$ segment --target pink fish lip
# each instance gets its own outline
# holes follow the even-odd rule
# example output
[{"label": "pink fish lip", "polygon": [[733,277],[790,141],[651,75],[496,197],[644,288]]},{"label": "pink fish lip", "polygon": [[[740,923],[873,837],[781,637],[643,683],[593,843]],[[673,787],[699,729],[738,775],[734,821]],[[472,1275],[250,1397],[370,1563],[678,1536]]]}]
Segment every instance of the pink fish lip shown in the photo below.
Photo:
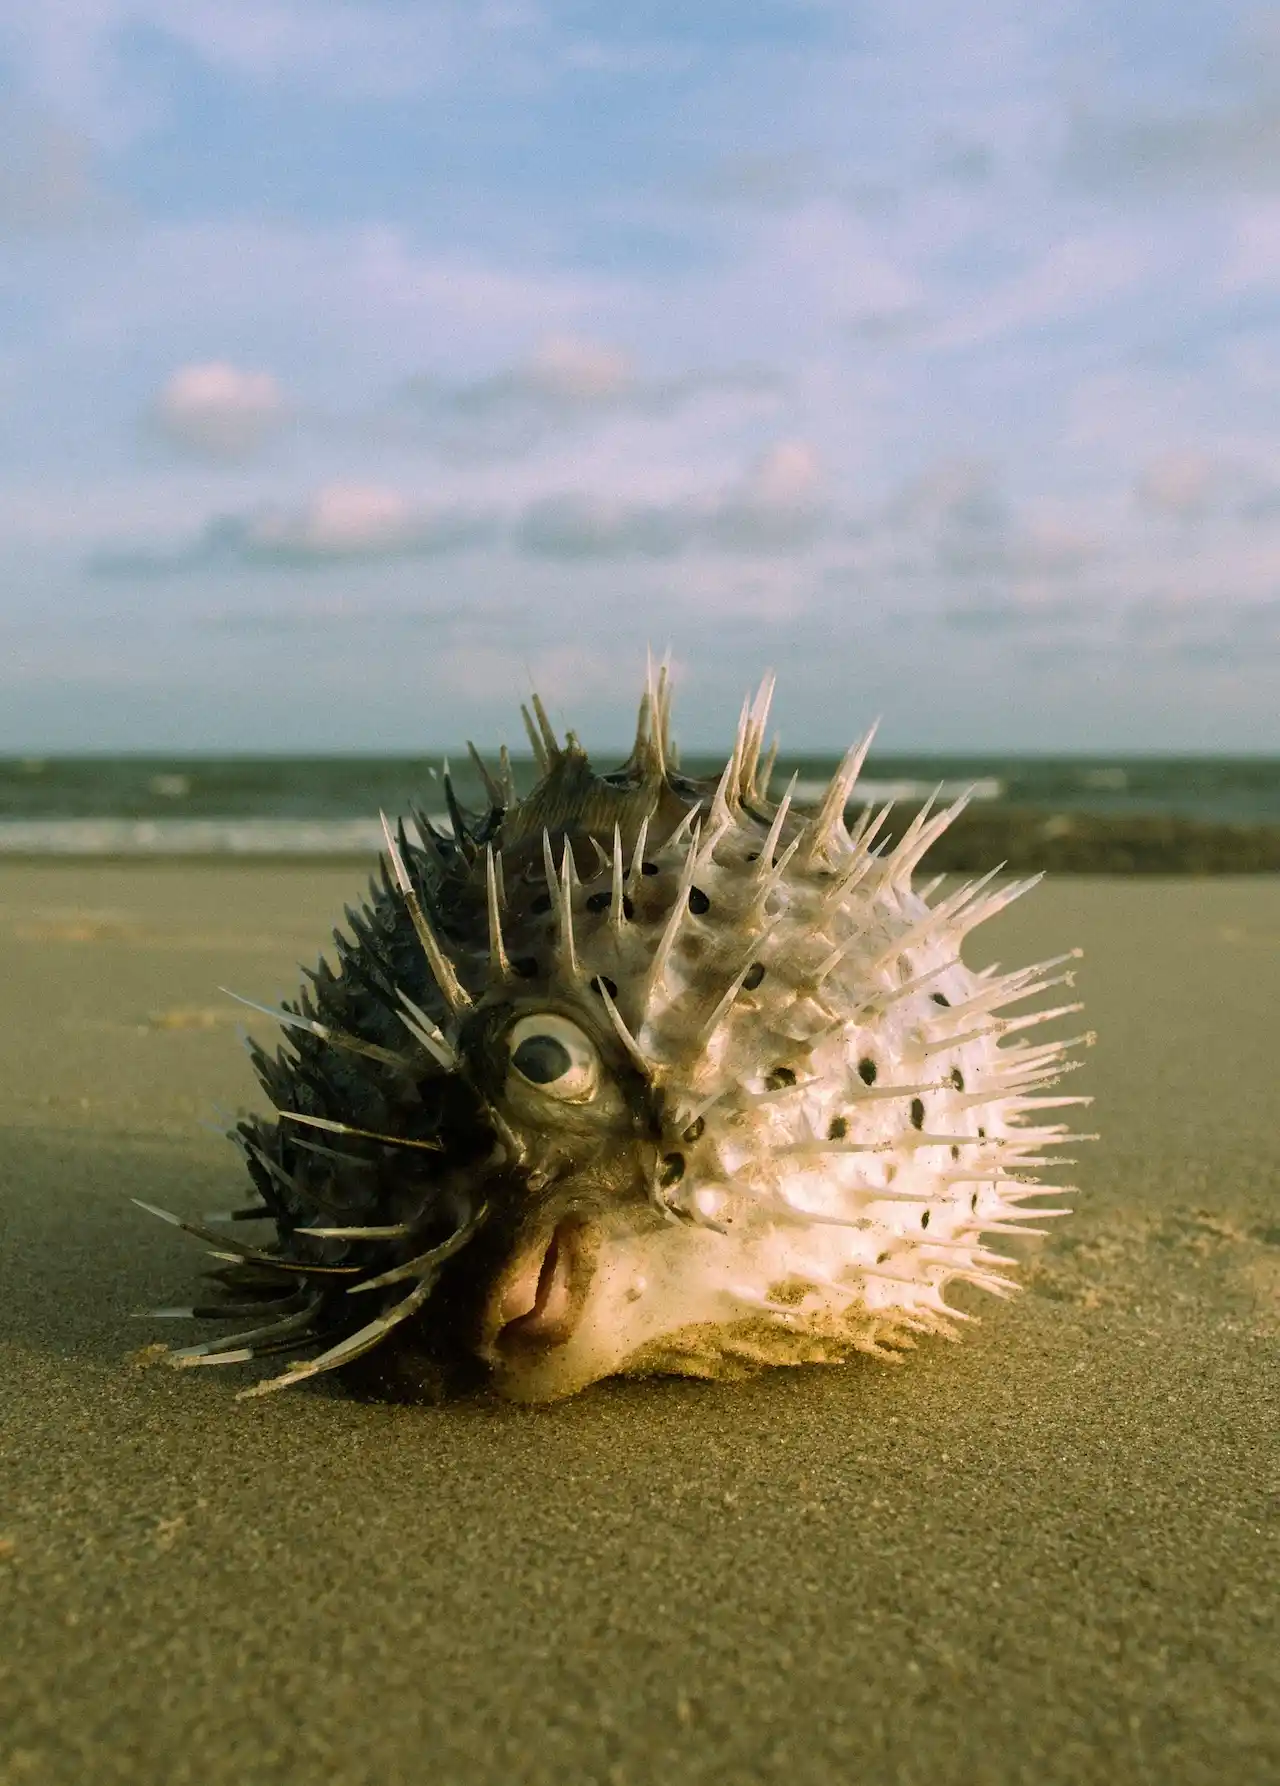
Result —
[{"label": "pink fish lip", "polygon": [[597,1238],[589,1224],[580,1216],[561,1217],[554,1227],[520,1250],[501,1277],[488,1303],[484,1352],[498,1362],[523,1352],[546,1350],[570,1339],[583,1309],[596,1267]]}]

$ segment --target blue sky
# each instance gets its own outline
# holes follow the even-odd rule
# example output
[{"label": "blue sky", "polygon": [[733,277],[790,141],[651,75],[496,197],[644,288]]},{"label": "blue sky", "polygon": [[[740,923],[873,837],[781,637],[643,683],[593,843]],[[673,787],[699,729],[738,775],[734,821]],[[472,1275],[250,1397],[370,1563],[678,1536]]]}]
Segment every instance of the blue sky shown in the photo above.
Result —
[{"label": "blue sky", "polygon": [[621,741],[647,645],[674,653],[685,742],[714,746],[761,668],[777,668],[785,743],[837,749],[880,712],[886,749],[1280,750],[1280,15],[1222,4],[760,0],[594,4],[284,0],[0,0],[0,749],[425,749],[512,734],[511,714],[532,683],[589,738]]}]

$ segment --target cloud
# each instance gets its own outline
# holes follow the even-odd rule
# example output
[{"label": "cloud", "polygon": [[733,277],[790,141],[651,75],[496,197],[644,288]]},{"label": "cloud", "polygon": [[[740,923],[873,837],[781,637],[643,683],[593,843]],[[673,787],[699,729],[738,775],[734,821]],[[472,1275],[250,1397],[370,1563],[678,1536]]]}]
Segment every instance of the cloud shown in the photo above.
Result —
[{"label": "cloud", "polygon": [[1029,590],[1043,583],[1073,578],[1100,553],[1100,541],[1086,530],[1052,517],[1018,519],[1016,523],[941,535],[937,545],[937,563],[942,572],[965,576],[983,575],[1007,579]]},{"label": "cloud", "polygon": [[1273,190],[1280,186],[1280,34],[1272,22],[1255,24],[1236,48],[1233,88],[1216,101],[1135,108],[1126,115],[1114,108],[1080,107],[1072,117],[1064,142],[1063,169],[1070,177],[1092,188],[1162,188],[1209,194],[1223,190]]},{"label": "cloud", "polygon": [[1015,504],[1004,489],[992,464],[964,456],[942,459],[929,466],[853,531],[882,573],[949,590],[981,583],[983,593],[957,608],[958,624],[985,625],[992,614],[1032,612],[1043,617],[1068,598],[1061,592],[1104,555],[1103,538],[1095,516],[1079,513],[1058,500],[1035,499]]},{"label": "cloud", "polygon": [[822,466],[814,446],[800,438],[780,441],[763,453],[738,486],[730,488],[713,508],[709,520],[709,536],[722,546],[734,551],[784,550],[805,545],[820,531],[825,519]]},{"label": "cloud", "polygon": [[712,553],[777,553],[801,549],[818,537],[828,519],[822,495],[822,475],[815,449],[803,440],[784,440],[771,447],[738,479],[713,492],[651,502],[626,501],[582,492],[552,493],[505,509],[411,499],[392,486],[338,481],[321,487],[302,503],[265,505],[248,512],[212,519],[189,544],[167,549],[127,547],[99,550],[88,563],[97,576],[138,578],[202,570],[305,566],[445,555],[504,543],[531,557],[552,559],[661,558],[695,550]]},{"label": "cloud", "polygon": [[605,344],[569,335],[552,335],[543,341],[534,354],[526,375],[529,388],[543,393],[551,401],[596,403],[614,400],[628,393],[634,382],[634,373],[629,358],[618,349]]},{"label": "cloud", "polygon": [[462,424],[537,425],[569,416],[603,411],[635,400],[638,384],[631,359],[617,346],[583,336],[557,332],[544,337],[526,360],[483,378],[453,383],[428,374],[407,381],[401,394],[430,417]]},{"label": "cloud", "polygon": [[1136,488],[1136,496],[1141,506],[1155,513],[1189,520],[1204,513],[1213,493],[1217,465],[1209,455],[1193,449],[1180,449],[1162,453],[1150,461],[1141,473]]},{"label": "cloud", "polygon": [[933,174],[940,180],[962,186],[977,186],[985,184],[992,178],[995,167],[995,158],[990,146],[980,141],[944,136],[936,146]]},{"label": "cloud", "polygon": [[177,12],[158,1],[134,0],[134,9],[151,12],[153,27],[183,44],[213,66],[259,83],[299,80],[356,94],[386,95],[407,90],[418,81],[440,77],[450,65],[457,48],[454,26],[462,21],[453,7],[437,5],[426,10],[399,6],[367,8],[338,0],[189,0]]},{"label": "cloud", "polygon": [[244,515],[228,515],[214,518],[190,544],[169,550],[141,548],[110,549],[93,554],[88,567],[97,575],[118,578],[166,576],[200,570],[306,567],[430,556],[459,551],[483,542],[493,530],[486,516],[458,505],[414,503],[392,488],[372,484],[336,483],[321,487],[302,505],[268,505]]},{"label": "cloud", "polygon": [[858,530],[872,551],[885,561],[892,576],[915,578],[934,575],[939,569],[952,576],[1002,568],[1009,509],[991,464],[965,455],[936,460],[895,494],[877,512],[867,517]]},{"label": "cloud", "polygon": [[822,481],[821,465],[816,451],[809,442],[797,438],[778,442],[761,456],[745,480],[742,495],[748,505],[775,515],[792,515],[810,510],[817,501]]},{"label": "cloud", "polygon": [[993,466],[985,460],[967,456],[939,459],[906,484],[889,503],[884,519],[915,531],[921,528],[944,529],[990,528],[1002,523],[1006,511]]},{"label": "cloud", "polygon": [[945,606],[940,614],[945,624],[958,630],[981,635],[1057,633],[1077,628],[1096,617],[1099,611],[1097,604],[1069,598],[1033,604],[1008,598]]},{"label": "cloud", "polygon": [[927,313],[920,306],[904,305],[866,313],[850,319],[845,326],[852,340],[878,347],[884,347],[904,344],[920,334],[927,320]]},{"label": "cloud", "polygon": [[737,327],[782,331],[782,339],[794,345],[798,337],[820,326],[856,327],[864,317],[878,318],[921,306],[925,289],[912,263],[915,255],[896,229],[868,222],[837,197],[816,194],[791,211],[760,215],[741,233],[745,251],[732,268],[732,281],[707,294],[716,314]]},{"label": "cloud", "polygon": [[38,319],[18,337],[28,355],[41,347],[62,367],[76,358],[125,382],[125,367],[165,354],[162,365],[182,366],[192,340],[256,345],[233,350],[309,381],[324,378],[331,391],[387,390],[441,353],[449,365],[502,363],[528,338],[572,331],[579,316],[617,309],[620,288],[611,278],[575,267],[530,263],[503,242],[484,247],[426,242],[414,227],[340,216],[300,222],[213,207],[204,215],[157,215],[105,243],[95,239],[80,264],[43,257],[20,285]]},{"label": "cloud", "polygon": [[661,419],[714,394],[747,400],[777,393],[781,382],[760,369],[745,367],[688,372],[666,377],[642,376],[627,353],[616,345],[584,335],[555,331],[542,339],[526,359],[483,378],[453,383],[427,375],[408,380],[400,397],[454,452],[481,457],[509,457],[530,451],[552,432],[598,423],[613,417]]},{"label": "cloud", "polygon": [[11,99],[6,105],[7,115],[0,127],[0,234],[24,235],[44,233],[111,219],[119,210],[98,182],[92,146],[84,136],[29,108],[13,105]]},{"label": "cloud", "polygon": [[1233,111],[1134,118],[1126,121],[1087,116],[1078,119],[1070,139],[1065,160],[1067,171],[1091,186],[1125,184],[1194,189],[1219,186],[1248,189],[1274,189],[1280,182],[1280,109],[1270,97]]},{"label": "cloud", "polygon": [[450,690],[476,702],[494,702],[495,693],[510,691],[512,708],[535,687],[551,709],[554,724],[559,703],[580,704],[587,698],[617,696],[618,665],[611,645],[577,642],[517,648],[468,636],[434,654],[434,673]]},{"label": "cloud", "polygon": [[415,506],[394,490],[375,485],[338,483],[323,487],[301,508],[267,508],[237,526],[237,535],[243,555],[254,560],[294,562],[386,558],[455,548],[471,535],[458,510]]},{"label": "cloud", "polygon": [[1085,653],[1104,654],[1112,664],[1150,661],[1156,656],[1209,667],[1242,665],[1271,660],[1280,650],[1280,601],[1139,596],[1117,604],[1091,595],[1035,601],[1002,598],[944,605],[939,616],[948,628],[979,639],[1006,640],[1022,651],[1054,647],[1068,651],[1072,662],[1080,661]]},{"label": "cloud", "polygon": [[790,210],[806,201],[829,184],[829,176],[824,175],[811,156],[795,152],[745,153],[723,157],[683,185],[676,194],[710,206],[736,206],[763,211]]},{"label": "cloud", "polygon": [[629,503],[581,495],[553,496],[531,504],[517,525],[517,543],[532,555],[569,558],[614,557],[669,557],[693,549],[737,553],[786,551],[802,548],[818,536],[827,518],[821,495],[821,470],[815,449],[803,440],[785,440],[766,451],[743,478],[710,495],[653,503]]},{"label": "cloud", "polygon": [[219,460],[235,460],[249,455],[280,425],[285,413],[285,401],[277,380],[268,373],[244,370],[222,361],[188,365],[175,372],[160,390],[150,410],[149,420],[156,431],[172,445],[201,457]]},{"label": "cloud", "polygon": [[1280,283],[1280,201],[1269,199],[1237,204],[1232,222],[1232,242],[1219,278],[1220,290],[1229,297],[1261,287],[1273,292]]},{"label": "cloud", "polygon": [[1236,513],[1247,524],[1264,528],[1272,527],[1280,518],[1280,485],[1274,467],[1270,467],[1246,483],[1240,494]]},{"label": "cloud", "polygon": [[569,494],[540,499],[529,505],[518,524],[516,534],[518,547],[533,555],[560,558],[594,558],[632,556],[669,557],[678,554],[691,541],[696,525],[696,513],[690,504],[629,504],[592,496]]},{"label": "cloud", "polygon": [[1143,653],[1156,653],[1207,666],[1248,665],[1273,658],[1280,650],[1280,599],[1218,601],[1153,595],[1130,603],[1120,616],[1123,633]]},{"label": "cloud", "polygon": [[1147,270],[1149,257],[1143,245],[1135,240],[1132,231],[1108,230],[1074,237],[1052,244],[1042,255],[1003,284],[985,290],[979,303],[966,306],[951,320],[930,333],[926,345],[935,349],[969,348],[1030,329],[1056,328],[1092,313],[1138,284]]},{"label": "cloud", "polygon": [[469,640],[479,642],[493,632],[505,638],[527,615],[526,604],[488,601],[481,598],[461,600],[452,595],[432,601],[416,597],[395,601],[344,591],[321,598],[299,599],[294,591],[280,601],[265,603],[255,602],[211,607],[195,615],[196,623],[205,632],[220,635],[306,634],[351,635],[353,643],[374,630],[400,632],[430,628],[435,640],[463,630]]},{"label": "cloud", "polygon": [[160,82],[144,73],[149,58],[138,54],[140,44],[193,59],[203,72],[258,86],[303,88],[326,97],[387,98],[428,92],[460,73],[505,67],[528,41],[536,13],[519,5],[455,0],[433,0],[432,6],[352,4],[352,0],[155,0],[60,0],[56,6],[29,6],[21,0],[0,0],[0,34],[25,85],[102,137],[121,142],[137,138],[169,117]]}]

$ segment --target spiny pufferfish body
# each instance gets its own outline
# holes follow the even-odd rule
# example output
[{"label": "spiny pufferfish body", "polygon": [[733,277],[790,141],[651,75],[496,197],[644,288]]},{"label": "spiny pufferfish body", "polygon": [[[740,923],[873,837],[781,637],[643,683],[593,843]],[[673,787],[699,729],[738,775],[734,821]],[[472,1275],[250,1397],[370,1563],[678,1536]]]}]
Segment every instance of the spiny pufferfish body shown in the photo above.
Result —
[{"label": "spiny pufferfish body", "polygon": [[1032,884],[978,880],[936,898],[911,889],[912,870],[958,809],[922,811],[892,850],[877,842],[888,808],[846,829],[845,812],[870,738],[847,754],[818,809],[807,817],[768,796],[772,759],[762,761],[771,678],[744,712],[726,770],[716,786],[683,778],[675,764],[666,673],[648,681],[631,758],[616,772],[598,776],[571,732],[561,745],[536,699],[529,728],[542,779],[518,800],[505,753],[482,816],[462,812],[448,787],[452,836],[417,818],[418,841],[389,831],[380,882],[336,937],[337,971],[322,962],[283,1021],[290,1046],[253,1059],[275,1115],[242,1120],[235,1133],[262,1201],[234,1218],[274,1222],[275,1240],[262,1248],[183,1222],[221,1247],[234,1302],[182,1313],[252,1316],[247,1331],[169,1354],[181,1366],[295,1354],[286,1371],[241,1392],[257,1395],[368,1355],[384,1381],[435,1389],[480,1378],[512,1400],[549,1401],[611,1374],[661,1372],[729,1378],[768,1363],[840,1362],[856,1350],[891,1356],[918,1333],[952,1333],[946,1286],[960,1279],[1002,1294],[1012,1285],[984,1240],[1056,1211],[1023,1206],[1047,1190],[1032,1174],[1067,1137],[1045,1110],[1084,1100],[1044,1095],[1067,1067],[1068,1042],[1035,1043],[1017,1033],[1079,1006],[1018,1016],[1001,1009],[1065,981],[1067,955],[1013,973],[973,972],[959,958],[963,937]]}]

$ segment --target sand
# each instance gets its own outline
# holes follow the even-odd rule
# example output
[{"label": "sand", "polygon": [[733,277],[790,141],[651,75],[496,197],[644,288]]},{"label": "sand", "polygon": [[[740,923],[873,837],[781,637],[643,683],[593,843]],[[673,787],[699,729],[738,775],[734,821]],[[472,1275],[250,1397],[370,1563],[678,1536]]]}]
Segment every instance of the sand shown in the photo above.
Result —
[{"label": "sand", "polygon": [[1059,881],[994,924],[979,950],[1012,963],[1083,943],[1082,989],[1100,1037],[1087,1073],[1104,1142],[1082,1152],[1080,1209],[1029,1262],[1027,1294],[1010,1305],[972,1298],[984,1319],[959,1348],[930,1342],[902,1366],[771,1374],[739,1388],[664,1382],[605,1385],[553,1410],[367,1405],[324,1386],[236,1405],[237,1372],[174,1373],[133,1355],[175,1332],[130,1319],[130,1310],[189,1299],[201,1248],[131,1208],[130,1194],[193,1212],[234,1202],[242,1184],[232,1150],[198,1125],[253,1095],[218,982],[264,999],[289,989],[354,887],[349,870],[76,865],[0,870],[0,1118],[6,1136],[0,1202],[0,1782],[8,1783],[507,1782],[890,1782],[1251,1783],[1280,1779],[1280,1461],[1276,1425],[1280,1281],[1275,1014],[1280,1007],[1280,882]]}]

